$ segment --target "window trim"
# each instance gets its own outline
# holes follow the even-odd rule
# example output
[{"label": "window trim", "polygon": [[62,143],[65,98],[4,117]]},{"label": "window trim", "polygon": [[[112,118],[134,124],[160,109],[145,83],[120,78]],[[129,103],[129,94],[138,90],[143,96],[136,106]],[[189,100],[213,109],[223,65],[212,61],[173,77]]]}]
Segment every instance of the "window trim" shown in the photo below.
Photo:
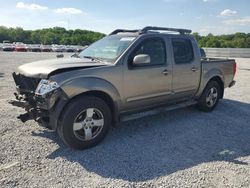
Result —
[{"label": "window trim", "polygon": [[[195,58],[194,51],[193,47],[192,42],[189,38],[173,38],[171,39],[172,49],[173,57],[175,65],[179,65],[190,64],[194,61]],[[189,61],[184,62],[186,63],[176,63],[176,60],[174,52],[174,46],[173,44],[174,40],[177,41],[182,41],[180,42],[187,41],[188,41],[191,46],[192,54],[192,59]]]},{"label": "window trim", "polygon": [[[136,45],[133,50],[129,53],[127,60],[127,64],[129,69],[138,69],[143,68],[158,67],[162,67],[163,65],[167,65],[167,47],[165,39],[161,37],[157,36],[152,36],[150,37],[144,38],[140,41]],[[164,53],[165,57],[164,58],[164,63],[160,64],[150,64],[152,63],[148,64],[134,65],[133,64],[132,62],[129,62],[130,58],[130,57],[144,41],[149,40],[151,39],[160,39],[164,46]]]}]

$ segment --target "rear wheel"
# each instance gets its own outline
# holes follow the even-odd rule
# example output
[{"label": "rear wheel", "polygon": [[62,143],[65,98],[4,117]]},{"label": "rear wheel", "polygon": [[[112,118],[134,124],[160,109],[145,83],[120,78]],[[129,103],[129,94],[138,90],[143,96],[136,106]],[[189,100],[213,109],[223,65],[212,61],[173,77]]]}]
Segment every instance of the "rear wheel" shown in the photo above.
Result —
[{"label": "rear wheel", "polygon": [[57,132],[62,139],[66,145],[76,149],[85,149],[93,147],[102,141],[106,135],[108,131],[111,126],[111,112],[108,105],[101,99],[96,97],[90,96],[85,96],[83,97],[77,98],[68,104],[62,114],[60,123],[58,126]]},{"label": "rear wheel", "polygon": [[222,93],[222,90],[218,82],[214,81],[210,81],[205,88],[201,96],[198,101],[198,109],[200,109],[202,111],[209,112],[213,110],[217,105],[219,101],[220,97]]}]

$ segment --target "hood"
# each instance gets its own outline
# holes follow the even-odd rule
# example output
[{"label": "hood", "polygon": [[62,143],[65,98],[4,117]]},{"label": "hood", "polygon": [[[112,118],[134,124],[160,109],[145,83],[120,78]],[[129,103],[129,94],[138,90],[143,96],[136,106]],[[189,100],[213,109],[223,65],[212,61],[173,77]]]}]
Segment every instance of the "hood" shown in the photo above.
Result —
[{"label": "hood", "polygon": [[57,59],[43,60],[25,64],[18,67],[18,73],[28,77],[41,78],[46,78],[57,73],[74,70],[79,69],[83,69],[104,66],[108,64],[96,62],[89,59],[83,58],[59,58]]}]

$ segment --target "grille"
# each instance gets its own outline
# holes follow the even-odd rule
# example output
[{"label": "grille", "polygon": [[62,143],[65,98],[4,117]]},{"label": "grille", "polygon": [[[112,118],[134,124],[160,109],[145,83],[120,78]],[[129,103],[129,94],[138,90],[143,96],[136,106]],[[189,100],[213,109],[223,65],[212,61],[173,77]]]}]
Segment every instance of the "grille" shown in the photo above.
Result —
[{"label": "grille", "polygon": [[24,76],[24,75],[14,73],[12,74],[14,79],[14,80],[16,84],[16,86],[18,86],[20,91],[27,91],[34,92],[36,89],[41,79],[39,78],[33,78]]}]

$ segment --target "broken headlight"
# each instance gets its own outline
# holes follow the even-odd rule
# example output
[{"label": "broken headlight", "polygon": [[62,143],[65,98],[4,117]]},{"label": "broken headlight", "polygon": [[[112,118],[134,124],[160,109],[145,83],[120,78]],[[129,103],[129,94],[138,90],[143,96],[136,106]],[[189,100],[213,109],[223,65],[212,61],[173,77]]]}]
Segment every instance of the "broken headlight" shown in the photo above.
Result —
[{"label": "broken headlight", "polygon": [[57,82],[43,79],[39,82],[39,85],[38,85],[36,90],[35,93],[37,95],[45,96],[46,94],[50,93],[55,90],[59,88],[59,84],[58,86]]}]

